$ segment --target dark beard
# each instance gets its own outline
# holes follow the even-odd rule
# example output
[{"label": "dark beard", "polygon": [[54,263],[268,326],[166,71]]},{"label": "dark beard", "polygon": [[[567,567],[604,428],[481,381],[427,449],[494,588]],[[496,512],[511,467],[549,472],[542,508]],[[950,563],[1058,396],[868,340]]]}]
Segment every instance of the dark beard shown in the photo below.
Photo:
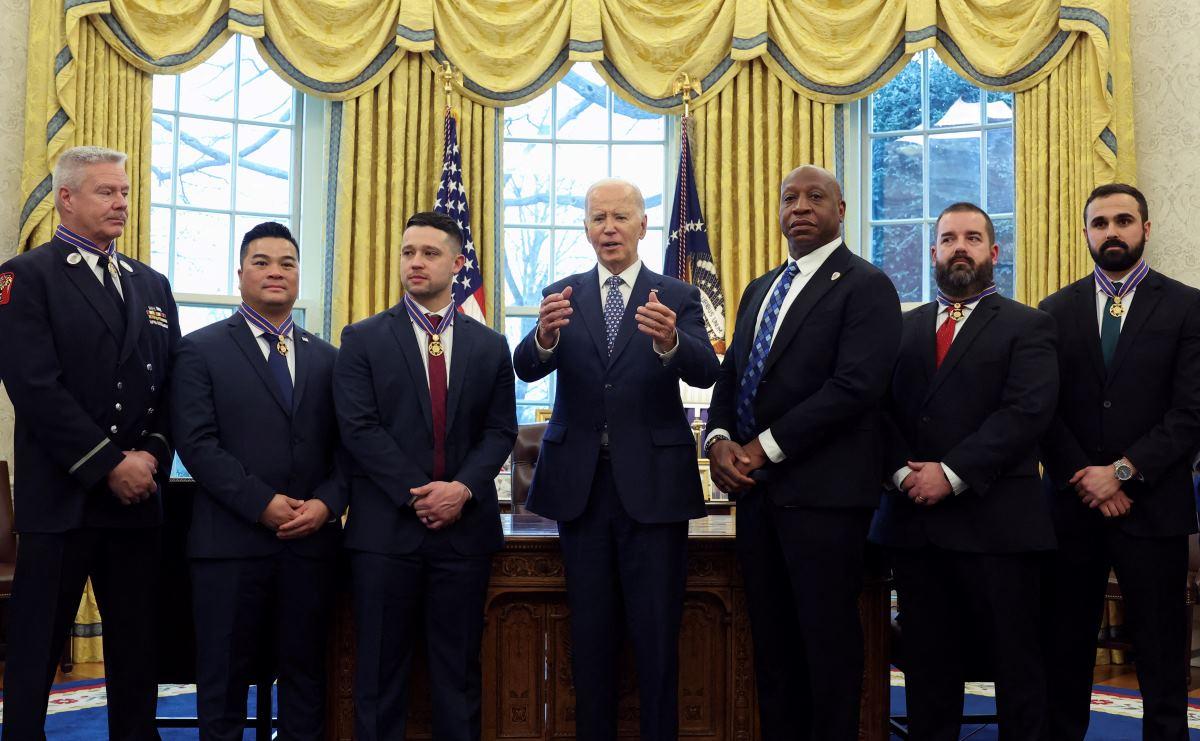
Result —
[{"label": "dark beard", "polygon": [[935,263],[935,280],[939,289],[948,296],[954,298],[968,298],[981,292],[993,283],[994,268],[992,261],[988,260],[980,264],[971,263],[965,264]]},{"label": "dark beard", "polygon": [[[1098,250],[1089,245],[1089,249],[1096,264],[1103,270],[1116,273],[1123,272],[1133,267],[1142,257],[1144,251],[1145,241],[1144,236],[1136,245],[1130,246],[1118,238],[1114,237],[1104,242]],[[1116,246],[1124,249],[1111,251],[1105,248],[1111,246]]]}]

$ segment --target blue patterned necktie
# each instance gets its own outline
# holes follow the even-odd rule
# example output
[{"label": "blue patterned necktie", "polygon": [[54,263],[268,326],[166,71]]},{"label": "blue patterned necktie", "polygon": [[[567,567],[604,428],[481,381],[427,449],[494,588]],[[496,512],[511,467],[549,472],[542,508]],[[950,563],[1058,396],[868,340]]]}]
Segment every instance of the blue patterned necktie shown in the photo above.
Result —
[{"label": "blue patterned necktie", "polygon": [[740,381],[737,397],[737,430],[740,441],[748,441],[752,436],[756,427],[754,413],[754,402],[759,382],[762,376],[781,308],[795,277],[799,271],[797,263],[791,261],[770,295],[750,352],[746,368]]},{"label": "blue patterned necktie", "polygon": [[278,345],[282,344],[283,340],[280,335],[269,333],[262,334],[270,346],[267,363],[268,368],[280,391],[286,407],[290,410],[292,405],[293,393],[293,385],[286,358],[278,349]]},{"label": "blue patterned necktie", "polygon": [[608,287],[604,307],[604,318],[606,333],[608,354],[611,356],[622,317],[625,309],[619,287],[624,282],[620,276],[610,276],[605,282]]}]

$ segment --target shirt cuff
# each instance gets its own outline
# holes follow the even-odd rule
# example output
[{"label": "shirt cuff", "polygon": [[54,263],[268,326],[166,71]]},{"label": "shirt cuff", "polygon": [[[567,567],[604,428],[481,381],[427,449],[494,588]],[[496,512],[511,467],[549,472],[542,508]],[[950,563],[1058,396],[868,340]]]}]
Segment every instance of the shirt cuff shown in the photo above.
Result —
[{"label": "shirt cuff", "polygon": [[949,467],[944,463],[940,463],[941,468],[952,488],[954,495],[958,495],[967,489],[968,485]]},{"label": "shirt cuff", "polygon": [[903,481],[913,472],[911,468],[906,465],[895,472],[892,477],[892,484],[895,489],[899,491],[903,491],[902,486]]},{"label": "shirt cuff", "polygon": [[709,432],[705,440],[703,448],[704,457],[709,457],[709,450],[713,444],[720,440],[727,440],[731,439],[728,431],[722,428],[715,428]]},{"label": "shirt cuff", "polygon": [[665,364],[669,363],[678,351],[680,345],[679,340],[678,332],[676,329],[675,336],[675,344],[670,350],[660,353],[652,341],[652,348],[659,357],[662,363]]},{"label": "shirt cuff", "polygon": [[534,338],[538,356],[540,361],[544,362],[552,357],[555,350],[561,337],[561,335],[554,345],[549,348],[543,348],[538,340],[537,329],[535,326]]},{"label": "shirt cuff", "polygon": [[780,463],[787,457],[777,443],[769,428],[757,436],[765,454],[772,463]]}]

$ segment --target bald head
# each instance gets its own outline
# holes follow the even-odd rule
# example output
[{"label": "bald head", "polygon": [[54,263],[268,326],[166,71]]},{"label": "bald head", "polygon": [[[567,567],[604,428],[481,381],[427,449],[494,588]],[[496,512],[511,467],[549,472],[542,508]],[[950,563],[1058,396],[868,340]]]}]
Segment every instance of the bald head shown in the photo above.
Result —
[{"label": "bald head", "polygon": [[782,182],[779,218],[781,229],[788,241],[789,251],[793,258],[798,258],[836,239],[839,235],[845,209],[840,186],[833,174],[826,169],[811,165],[805,165],[792,170]]}]

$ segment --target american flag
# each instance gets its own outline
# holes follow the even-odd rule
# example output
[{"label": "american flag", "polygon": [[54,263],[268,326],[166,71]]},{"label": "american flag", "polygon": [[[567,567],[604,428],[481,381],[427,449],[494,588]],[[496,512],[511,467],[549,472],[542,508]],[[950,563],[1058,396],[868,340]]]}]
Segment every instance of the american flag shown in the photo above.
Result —
[{"label": "american flag", "polygon": [[725,352],[725,307],[720,281],[709,245],[708,237],[692,172],[687,131],[688,118],[684,116],[681,128],[681,154],[667,249],[663,273],[699,287],[706,328],[711,342],[718,353]]},{"label": "american flag", "polygon": [[455,278],[452,288],[453,301],[459,310],[478,320],[485,320],[485,303],[483,279],[476,250],[471,235],[468,199],[463,180],[460,150],[458,144],[456,119],[448,109],[445,114],[445,126],[443,167],[434,211],[448,215],[455,220],[464,235],[463,254],[467,261]]}]

